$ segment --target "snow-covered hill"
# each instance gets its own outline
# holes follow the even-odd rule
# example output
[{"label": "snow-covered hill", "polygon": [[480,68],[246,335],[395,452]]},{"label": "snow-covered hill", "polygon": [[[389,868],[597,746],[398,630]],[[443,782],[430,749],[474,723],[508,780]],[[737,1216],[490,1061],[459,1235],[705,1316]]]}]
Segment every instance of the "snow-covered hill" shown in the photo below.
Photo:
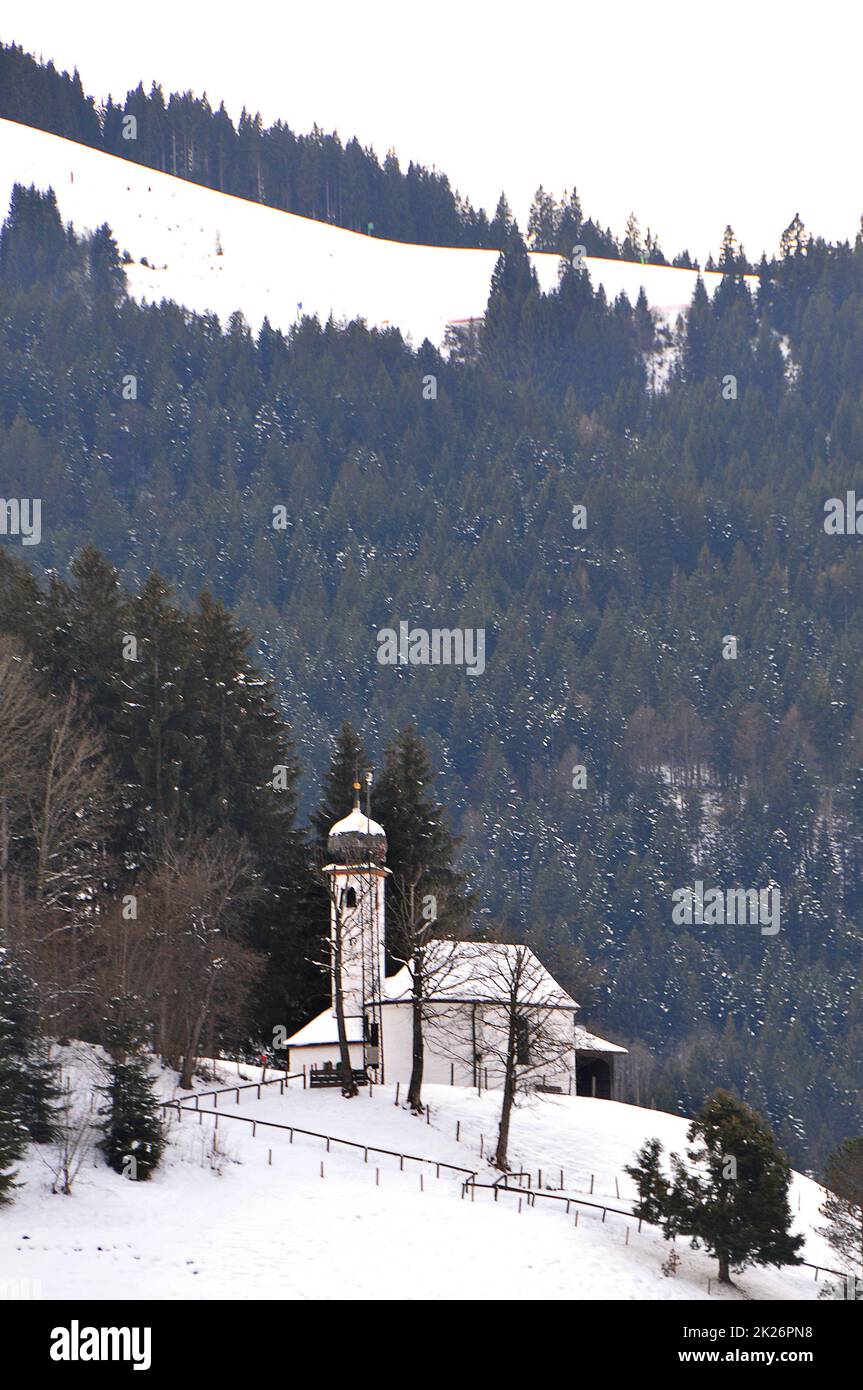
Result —
[{"label": "snow-covered hill", "polygon": [[[408,245],[365,236],[222,194],[13,122],[0,119],[0,215],[5,218],[14,182],[55,189],[62,217],[81,231],[109,222],[120,247],[135,260],[127,269],[130,292],[140,300],[172,299],[197,312],[215,312],[223,322],[238,308],[255,331],[265,317],[285,331],[303,314],[317,314],[322,320],[364,318],[371,326],[396,326],[417,345],[426,337],[440,345],[447,323],[483,315],[496,252]],[[697,272],[588,257],[587,262],[594,285],[602,284],[611,299],[624,290],[634,304],[642,284],[651,305],[667,317],[689,304]],[[557,283],[559,257],[535,253],[532,258],[545,291]],[[711,293],[720,276],[707,273],[704,279]]]},{"label": "snow-covered hill", "polygon": [[[196,1299],[335,1298],[705,1299],[718,1297],[713,1260],[680,1244],[681,1265],[673,1278],[661,1273],[670,1249],[659,1233],[616,1214],[540,1200],[533,1207],[483,1189],[464,1199],[459,1175],[397,1158],[323,1144],[322,1140],[259,1126],[256,1133],[230,1116],[264,1119],[477,1170],[487,1182],[491,1173],[480,1155],[494,1134],[499,1095],[441,1086],[428,1088],[431,1125],[395,1106],[391,1087],[345,1102],[337,1091],[305,1091],[294,1081],[283,1097],[277,1088],[220,1097],[216,1153],[212,1116],[172,1118],[169,1152],[150,1183],[133,1184],[110,1171],[90,1150],[70,1196],[53,1195],[45,1155],[35,1150],[20,1167],[24,1185],[10,1206],[0,1208],[0,1286],[40,1297]],[[648,1135],[681,1151],[687,1122],[671,1115],[604,1101],[539,1095],[520,1105],[513,1118],[512,1165],[529,1170],[535,1187],[541,1167],[543,1188],[561,1190],[572,1195],[626,1210],[634,1191],[623,1169]],[[723,1298],[810,1299],[821,1290],[811,1269],[745,1271]],[[798,1228],[807,1233],[806,1259],[833,1264],[816,1233],[821,1190],[807,1178],[795,1177],[792,1200]],[[100,1080],[97,1050],[79,1045],[62,1053],[81,1111],[86,1112],[92,1082]],[[238,1080],[234,1065],[220,1064],[225,1083]],[[171,1096],[171,1079],[161,1075],[162,1095]]]}]

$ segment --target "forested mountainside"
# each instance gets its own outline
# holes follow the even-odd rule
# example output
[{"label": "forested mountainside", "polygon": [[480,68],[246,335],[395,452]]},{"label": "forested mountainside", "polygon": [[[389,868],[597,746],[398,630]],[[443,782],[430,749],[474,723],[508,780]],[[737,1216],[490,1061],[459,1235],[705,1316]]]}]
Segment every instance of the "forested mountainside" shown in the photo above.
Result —
[{"label": "forested mountainside", "polygon": [[[42,129],[150,167],[234,195],[377,237],[445,246],[500,248],[506,239],[510,213],[503,193],[492,217],[453,190],[446,174],[410,161],[404,172],[392,150],[381,163],[374,150],[315,127],[309,134],[296,133],[282,120],[265,129],[259,115],[243,111],[236,126],[222,104],[214,111],[207,100],[190,92],[165,94],[155,83],[147,93],[141,84],[122,101],[109,98],[102,106],[84,92],[77,70],[71,75],[33,57],[18,45],[0,45],[0,116]],[[575,188],[558,199],[539,187],[526,229],[532,249],[570,254],[574,245],[583,245],[587,255],[668,263],[649,227],[643,234],[633,214],[621,239],[584,214]],[[672,262],[686,267],[694,264],[685,251]]]},{"label": "forested mountainside", "polygon": [[[304,812],[342,720],[351,719],[376,760],[396,729],[414,724],[426,738],[481,923],[531,936],[563,983],[612,1036],[636,1043],[641,1100],[690,1113],[717,1082],[732,1086],[766,1114],[797,1163],[817,1166],[833,1143],[861,1127],[861,915],[863,911],[863,747],[859,536],[825,530],[825,503],[855,489],[863,440],[863,244],[828,246],[792,223],[781,259],[762,263],[757,299],[750,298],[730,242],[713,302],[699,289],[673,346],[659,342],[645,304],[609,303],[570,265],[554,294],[540,294],[519,235],[511,225],[481,332],[448,355],[407,347],[398,334],[303,320],[289,337],[190,315],[174,305],[137,306],[124,295],[122,267],[108,227],[83,242],[62,226],[52,197],[18,189],[0,241],[0,464],[6,495],[43,498],[41,544],[4,543],[41,570],[66,575],[72,555],[94,542],[139,591],[155,567],[190,609],[205,585],[255,634],[305,770]],[[781,931],[769,938],[752,926],[674,926],[671,893],[695,882],[781,889]],[[380,664],[377,633],[400,623],[486,631],[485,669]],[[21,571],[5,594],[3,623],[19,640]],[[648,366],[662,352],[668,387],[647,390]],[[176,713],[159,702],[152,718],[167,729]]]}]

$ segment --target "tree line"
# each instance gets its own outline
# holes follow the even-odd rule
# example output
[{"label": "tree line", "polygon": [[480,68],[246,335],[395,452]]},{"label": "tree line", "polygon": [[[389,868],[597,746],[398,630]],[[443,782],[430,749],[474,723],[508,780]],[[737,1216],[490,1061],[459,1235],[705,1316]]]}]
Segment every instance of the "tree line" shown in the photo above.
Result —
[{"label": "tree line", "polygon": [[[259,114],[244,109],[235,124],[222,103],[216,108],[190,91],[166,95],[155,81],[147,92],[141,82],[119,102],[110,97],[101,105],[85,93],[77,69],[70,75],[12,45],[0,45],[0,117],[26,124],[192,182],[361,233],[407,242],[480,248],[501,248],[512,216],[503,192],[492,216],[453,189],[446,174],[411,160],[404,171],[393,149],[381,161],[372,148],[314,126],[310,133],[296,133],[281,119],[266,128]],[[667,263],[649,228],[642,239],[634,213],[621,239],[582,213],[577,193],[565,194],[561,207],[540,186],[529,214],[528,239],[534,250],[571,252],[576,243],[586,246],[586,254]],[[673,264],[691,265],[687,252]]]}]

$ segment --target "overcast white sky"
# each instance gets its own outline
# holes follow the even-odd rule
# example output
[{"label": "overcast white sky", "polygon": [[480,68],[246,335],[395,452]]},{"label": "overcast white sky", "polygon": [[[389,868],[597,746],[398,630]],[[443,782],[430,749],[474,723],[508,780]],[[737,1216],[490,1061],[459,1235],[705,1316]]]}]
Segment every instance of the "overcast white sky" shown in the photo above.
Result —
[{"label": "overcast white sky", "polygon": [[166,90],[192,88],[237,116],[243,105],[304,131],[314,123],[373,145],[381,158],[392,145],[403,162],[413,158],[446,172],[457,188],[491,211],[503,187],[522,226],[538,183],[558,194],[575,182],[587,213],[619,233],[631,208],[655,231],[669,256],[685,246],[700,257],[716,247],[729,220],[751,256],[776,247],[780,232],[797,209],[809,228],[830,238],[854,238],[863,208],[859,145],[862,17],[853,0],[794,0],[715,4],[669,0],[637,5],[626,0],[519,5],[472,0],[409,0],[209,1],[3,0],[0,36],[69,68],[78,65],[86,90],[100,98],[156,78]]}]

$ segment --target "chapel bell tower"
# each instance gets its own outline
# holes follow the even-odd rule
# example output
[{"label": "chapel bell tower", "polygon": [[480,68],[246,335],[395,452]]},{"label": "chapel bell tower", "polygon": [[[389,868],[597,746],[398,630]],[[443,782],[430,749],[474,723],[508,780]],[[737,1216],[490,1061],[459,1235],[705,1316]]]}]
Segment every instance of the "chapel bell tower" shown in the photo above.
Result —
[{"label": "chapel bell tower", "polygon": [[[361,811],[359,803],[360,782],[354,781],[354,806],[350,814],[332,826],[328,838],[328,863],[323,871],[329,876],[330,892],[331,938],[330,964],[332,1007],[336,1008],[336,970],[337,948],[340,943],[342,994],[346,1019],[360,1018],[367,1065],[375,1066],[380,1028],[380,1002],[385,973],[385,881],[391,871],[385,867],[387,841],[383,827]],[[372,779],[369,772],[365,777],[369,787]]]}]

